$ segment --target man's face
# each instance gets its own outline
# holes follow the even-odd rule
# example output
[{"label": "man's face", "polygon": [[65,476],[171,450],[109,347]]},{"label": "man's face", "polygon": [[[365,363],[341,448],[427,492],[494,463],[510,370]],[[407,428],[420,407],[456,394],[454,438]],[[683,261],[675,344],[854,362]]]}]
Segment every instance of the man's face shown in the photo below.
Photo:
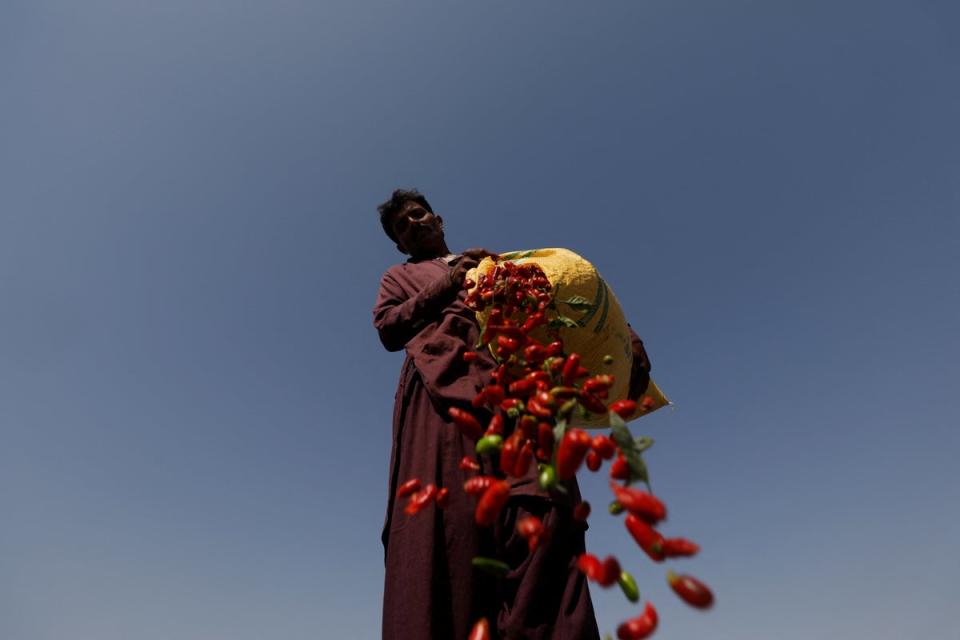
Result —
[{"label": "man's face", "polygon": [[395,214],[392,223],[392,228],[398,240],[398,245],[401,250],[412,256],[433,252],[437,250],[443,245],[444,239],[442,227],[442,218],[432,213],[418,203],[409,200],[399,213]]}]

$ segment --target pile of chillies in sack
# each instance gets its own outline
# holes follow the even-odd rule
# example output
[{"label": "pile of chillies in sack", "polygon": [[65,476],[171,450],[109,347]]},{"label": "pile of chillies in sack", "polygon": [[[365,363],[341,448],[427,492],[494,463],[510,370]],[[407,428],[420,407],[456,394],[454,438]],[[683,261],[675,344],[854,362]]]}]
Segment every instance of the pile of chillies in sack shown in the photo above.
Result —
[{"label": "pile of chillies in sack", "polygon": [[[629,486],[639,481],[650,487],[646,466],[640,454],[654,443],[647,437],[633,438],[623,419],[652,407],[646,397],[639,406],[631,399],[605,404],[614,376],[587,371],[577,353],[565,353],[558,329],[565,324],[554,306],[550,282],[536,263],[515,264],[508,261],[498,264],[490,274],[481,274],[476,284],[467,278],[463,288],[471,290],[466,304],[478,313],[488,311],[477,348],[491,348],[499,364],[488,383],[473,400],[473,406],[493,413],[485,429],[470,411],[454,407],[448,413],[461,432],[476,442],[477,455],[496,455],[504,477],[523,477],[534,463],[538,465],[540,487],[547,491],[566,493],[562,481],[572,480],[583,465],[591,472],[599,471],[604,461],[610,461],[610,486],[614,498],[607,511],[614,516],[626,512],[625,529],[653,562],[697,554],[700,546],[684,538],[666,538],[654,527],[667,516],[664,503],[651,493]],[[506,479],[490,475],[475,475],[467,479],[462,489],[477,500],[475,519],[478,526],[491,527],[509,497],[510,486]],[[640,602],[637,583],[613,555],[601,558],[585,552],[577,560],[578,569],[603,588],[618,584],[629,602]],[[450,488],[422,487],[419,478],[401,484],[397,497],[408,497],[404,513],[413,516],[431,504],[446,507]],[[667,571],[668,584],[683,601],[699,609],[709,608],[714,601],[710,589],[696,578]],[[638,640],[653,635],[659,621],[655,607],[647,600],[640,615],[618,625],[617,636],[620,640]],[[610,434],[591,436],[584,430],[567,426],[572,415],[609,414]],[[527,541],[531,554],[544,540],[544,530],[540,519],[530,515],[516,522],[517,532]],[[474,567],[498,576],[506,575],[511,567],[495,558],[475,557]],[[485,617],[475,623],[468,640],[490,640],[490,622]],[[589,503],[582,500],[574,509],[574,519],[585,522],[591,511]],[[459,465],[466,474],[480,472],[479,462],[467,455]],[[551,342],[544,345],[530,334],[543,325]],[[474,350],[462,354],[468,363],[478,357]],[[603,359],[608,365],[614,361],[610,355]]]}]

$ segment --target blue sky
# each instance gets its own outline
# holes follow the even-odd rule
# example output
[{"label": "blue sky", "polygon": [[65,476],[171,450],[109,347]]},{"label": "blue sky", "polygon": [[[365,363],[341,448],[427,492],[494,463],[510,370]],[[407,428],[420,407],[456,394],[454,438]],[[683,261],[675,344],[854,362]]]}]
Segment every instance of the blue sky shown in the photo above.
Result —
[{"label": "blue sky", "polygon": [[[402,356],[382,351],[369,317],[380,274],[402,257],[382,234],[374,210],[395,186],[418,186],[444,217],[451,249],[567,246],[595,262],[648,345],[656,379],[677,406],[634,424],[657,441],[647,457],[655,487],[672,508],[666,532],[699,540],[702,554],[677,565],[711,583],[719,602],[707,615],[683,607],[612,517],[594,516],[587,547],[619,556],[661,612],[660,638],[752,639],[945,637],[954,632],[960,510],[958,411],[960,296],[959,10],[949,2],[543,2],[58,2],[33,0],[0,6],[0,297],[0,435],[0,636],[14,640],[377,638],[383,573],[379,533],[385,508],[392,400]],[[602,631],[636,611],[618,593],[593,590]],[[585,496],[606,500],[601,477],[583,479]]]}]

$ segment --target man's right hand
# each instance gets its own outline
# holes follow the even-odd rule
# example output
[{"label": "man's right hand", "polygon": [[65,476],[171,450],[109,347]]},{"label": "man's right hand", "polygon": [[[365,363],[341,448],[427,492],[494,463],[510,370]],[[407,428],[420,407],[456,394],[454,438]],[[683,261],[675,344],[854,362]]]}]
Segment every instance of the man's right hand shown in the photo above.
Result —
[{"label": "man's right hand", "polygon": [[461,257],[454,261],[451,266],[450,277],[451,283],[461,287],[469,270],[475,268],[483,258],[488,256],[497,257],[497,254],[481,248],[474,248],[463,251]]},{"label": "man's right hand", "polygon": [[499,258],[498,254],[489,251],[483,248],[470,248],[472,249],[467,249],[462,252],[463,256],[471,258],[479,262],[481,260],[486,257],[490,257]]}]

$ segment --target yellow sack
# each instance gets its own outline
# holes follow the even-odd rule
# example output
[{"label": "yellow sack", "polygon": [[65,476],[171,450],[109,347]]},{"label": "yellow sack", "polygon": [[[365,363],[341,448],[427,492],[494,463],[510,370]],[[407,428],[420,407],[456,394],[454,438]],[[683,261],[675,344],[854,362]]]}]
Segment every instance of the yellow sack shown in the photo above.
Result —
[{"label": "yellow sack", "polygon": [[[609,392],[608,403],[626,398],[633,358],[630,333],[620,304],[593,265],[578,255],[566,249],[553,248],[511,252],[500,254],[501,260],[521,264],[528,262],[539,264],[553,288],[554,300],[559,313],[573,321],[572,326],[560,327],[560,336],[568,353],[576,352],[582,357],[582,365],[595,374],[604,373],[614,375],[615,381]],[[627,420],[633,420],[670,403],[651,378],[645,395],[653,405],[646,411],[640,410]],[[570,423],[589,428],[604,428],[608,426],[608,416],[591,414],[588,418],[578,418],[575,411]],[[490,274],[496,264],[491,258],[486,258],[467,276],[476,283],[480,274]],[[540,327],[532,333],[533,337],[544,343],[548,342],[545,327]],[[609,354],[615,359],[612,364],[604,364],[603,357]],[[485,312],[477,315],[482,325],[486,316]]]}]

